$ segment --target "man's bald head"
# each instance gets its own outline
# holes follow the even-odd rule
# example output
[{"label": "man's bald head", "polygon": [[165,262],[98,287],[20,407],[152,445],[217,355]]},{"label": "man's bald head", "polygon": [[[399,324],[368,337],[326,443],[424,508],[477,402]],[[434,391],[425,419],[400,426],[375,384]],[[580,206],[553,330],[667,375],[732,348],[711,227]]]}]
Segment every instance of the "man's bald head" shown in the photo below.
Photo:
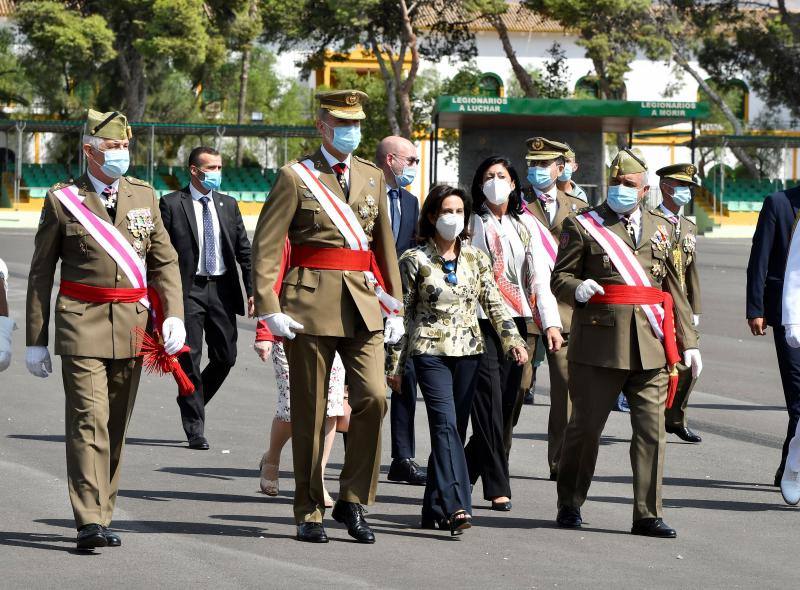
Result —
[{"label": "man's bald head", "polygon": [[399,136],[388,136],[379,142],[376,152],[375,164],[383,171],[386,182],[391,188],[396,188],[396,178],[402,174],[403,168],[408,167],[416,167],[418,162],[417,155],[417,150],[414,144],[407,139]]}]

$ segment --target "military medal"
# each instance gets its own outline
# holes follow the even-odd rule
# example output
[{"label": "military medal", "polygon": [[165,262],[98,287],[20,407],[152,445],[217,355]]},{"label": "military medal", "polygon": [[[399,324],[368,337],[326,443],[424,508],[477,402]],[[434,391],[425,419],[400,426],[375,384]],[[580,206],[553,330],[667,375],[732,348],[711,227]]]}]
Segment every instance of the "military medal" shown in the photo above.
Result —
[{"label": "military medal", "polygon": [[696,245],[696,239],[695,235],[691,233],[686,233],[688,234],[684,237],[683,246],[684,250],[689,254],[695,253]]},{"label": "military medal", "polygon": [[145,254],[144,244],[149,235],[154,228],[154,223],[152,219],[152,214],[149,208],[131,209],[126,216],[128,221],[127,226],[129,232],[134,238],[132,245],[140,257],[144,260]]}]

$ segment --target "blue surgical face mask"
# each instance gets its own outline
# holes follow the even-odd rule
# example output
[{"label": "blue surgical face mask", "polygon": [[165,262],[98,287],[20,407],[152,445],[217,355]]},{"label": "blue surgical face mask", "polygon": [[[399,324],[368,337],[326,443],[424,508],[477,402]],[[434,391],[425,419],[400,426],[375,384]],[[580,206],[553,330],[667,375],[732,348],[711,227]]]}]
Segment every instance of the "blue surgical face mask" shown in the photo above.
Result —
[{"label": "blue surgical face mask", "polygon": [[350,154],[359,146],[361,138],[361,132],[360,125],[348,125],[335,127],[325,124],[333,130],[333,137],[331,142],[334,148],[338,151],[345,154]]},{"label": "blue surgical face mask", "polygon": [[550,187],[554,182],[550,174],[550,166],[546,167],[530,166],[528,169],[528,173],[527,178],[534,187],[540,190],[544,190]]},{"label": "blue surgical face mask", "polygon": [[558,177],[558,181],[562,182],[566,182],[570,180],[572,176],[572,171],[573,173],[572,167],[570,163],[566,163],[563,172]]},{"label": "blue surgical face mask", "polygon": [[405,187],[413,183],[416,177],[417,170],[417,166],[405,166],[402,170],[401,174],[394,176],[398,187]]},{"label": "blue surgical face mask", "polygon": [[621,185],[613,185],[608,187],[607,202],[610,208],[617,213],[622,214],[629,212],[635,208],[639,200],[638,193],[638,189],[620,184]]},{"label": "blue surgical face mask", "polygon": [[130,157],[128,149],[111,149],[104,151],[99,150],[104,156],[104,162],[101,166],[102,173],[111,178],[119,178],[127,172],[130,162]]},{"label": "blue surgical face mask", "polygon": [[674,203],[680,207],[687,205],[691,201],[692,197],[691,191],[690,187],[682,186],[673,187],[673,191],[671,196]]},{"label": "blue surgical face mask", "polygon": [[221,183],[221,171],[202,171],[204,176],[201,182],[202,186],[208,190],[219,190]]}]

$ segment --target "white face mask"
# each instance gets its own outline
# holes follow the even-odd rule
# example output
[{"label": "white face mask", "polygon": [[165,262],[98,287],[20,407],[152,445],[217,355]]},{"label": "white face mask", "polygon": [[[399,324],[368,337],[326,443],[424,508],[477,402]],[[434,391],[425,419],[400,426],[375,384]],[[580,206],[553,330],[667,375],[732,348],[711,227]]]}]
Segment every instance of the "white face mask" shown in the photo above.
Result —
[{"label": "white face mask", "polygon": [[512,189],[510,182],[505,179],[496,177],[490,179],[485,182],[482,188],[484,194],[489,202],[494,205],[501,205],[507,202]]},{"label": "white face mask", "polygon": [[464,228],[464,215],[456,213],[448,213],[442,215],[437,219],[435,227],[440,236],[447,241],[455,240],[458,235],[460,235]]}]

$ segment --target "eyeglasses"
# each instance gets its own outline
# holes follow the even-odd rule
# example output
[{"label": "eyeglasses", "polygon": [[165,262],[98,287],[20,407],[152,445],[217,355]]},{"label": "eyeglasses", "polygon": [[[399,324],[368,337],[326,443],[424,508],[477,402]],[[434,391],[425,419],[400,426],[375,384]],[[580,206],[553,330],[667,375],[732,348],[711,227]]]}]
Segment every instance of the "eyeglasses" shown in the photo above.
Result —
[{"label": "eyeglasses", "polygon": [[458,281],[456,273],[457,263],[457,259],[447,261],[443,261],[442,267],[445,272],[445,278],[448,283],[452,285],[457,285]]},{"label": "eyeglasses", "polygon": [[408,165],[417,165],[419,164],[421,160],[419,158],[415,157],[407,157],[392,153],[391,155],[396,158],[399,159],[405,159]]}]

